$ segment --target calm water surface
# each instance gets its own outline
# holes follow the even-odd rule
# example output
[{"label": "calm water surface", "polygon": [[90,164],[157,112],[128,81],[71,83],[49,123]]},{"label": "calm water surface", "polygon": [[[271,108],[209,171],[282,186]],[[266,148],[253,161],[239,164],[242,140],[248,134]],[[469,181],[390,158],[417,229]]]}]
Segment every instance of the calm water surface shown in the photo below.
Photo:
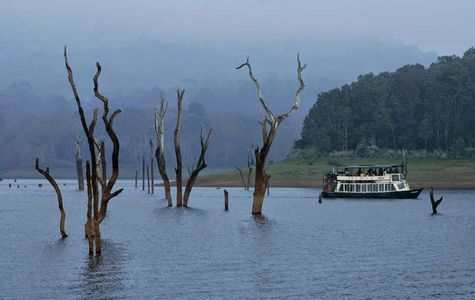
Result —
[{"label": "calm water surface", "polygon": [[53,189],[46,182],[43,188],[36,187],[40,180],[18,181],[19,187],[8,188],[9,181],[0,181],[0,299],[122,299],[248,299],[265,298],[313,299],[414,298],[475,299],[475,190],[437,190],[436,194],[444,195],[444,200],[439,207],[440,215],[432,216],[427,193],[423,193],[419,200],[327,200],[322,204],[317,204],[318,189],[274,188],[264,204],[265,217],[254,218],[250,215],[251,193],[238,189],[230,189],[230,211],[223,212],[223,191],[212,188],[194,188],[189,209],[166,208],[161,188],[156,188],[156,195],[148,195],[140,189],[134,189],[132,182],[120,181],[117,186],[126,188],[124,193],[110,202],[108,218],[101,225],[104,241],[102,258],[89,257],[83,230],[86,214],[86,193],[77,191],[73,181],[62,187],[67,217],[66,228],[70,237],[64,241],[59,239],[59,214]]}]

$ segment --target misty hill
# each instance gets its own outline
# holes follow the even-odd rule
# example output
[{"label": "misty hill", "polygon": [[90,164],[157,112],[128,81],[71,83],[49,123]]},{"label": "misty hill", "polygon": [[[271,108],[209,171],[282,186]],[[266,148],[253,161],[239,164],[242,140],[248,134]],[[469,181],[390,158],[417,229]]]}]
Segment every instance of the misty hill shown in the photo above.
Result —
[{"label": "misty hill", "polygon": [[[250,53],[256,76],[260,79],[266,99],[275,113],[286,111],[292,103],[296,87],[295,56],[298,50],[302,53],[302,59],[308,66],[304,73],[306,88],[303,94],[301,109],[284,123],[270,154],[270,161],[281,160],[289,154],[300,132],[303,119],[313,103],[312,99],[320,92],[340,85],[353,79],[362,72],[390,70],[407,63],[419,63],[427,65],[435,59],[435,54],[423,52],[414,47],[368,39],[349,41],[325,41],[245,43],[204,43],[200,45],[169,43],[153,40],[141,40],[119,45],[97,45],[91,48],[78,44],[69,45],[70,59],[84,104],[90,113],[98,104],[92,93],[92,81],[96,59],[104,66],[101,84],[102,92],[110,97],[112,108],[120,108],[124,111],[115,122],[121,142],[121,163],[130,166],[136,166],[142,154],[148,154],[148,139],[153,137],[153,108],[158,105],[160,91],[164,91],[170,104],[166,122],[167,156],[173,161],[171,136],[176,116],[176,87],[187,88],[184,104],[183,146],[189,164],[193,163],[201,123],[214,128],[215,132],[208,154],[208,164],[214,168],[228,168],[245,164],[248,148],[260,142],[260,130],[257,122],[262,116],[262,109],[257,99],[255,90],[246,72],[234,70]],[[29,168],[37,155],[54,166],[73,167],[76,136],[82,136],[74,101],[67,81],[62,54],[62,44],[54,48],[45,40],[44,44],[19,47],[6,43],[0,53],[1,68],[0,76],[0,172],[21,168]]]},{"label": "misty hill", "polygon": [[475,60],[475,48],[470,48],[462,57],[452,56],[442,56],[428,68],[418,64],[405,66],[394,72],[384,72],[377,75],[371,73],[359,76],[356,82],[320,94],[316,102],[305,119],[301,137],[296,143],[297,148],[302,149],[314,147],[321,153],[328,153],[332,151],[351,150],[364,151],[365,147],[376,147],[397,150],[401,149],[434,151],[441,150],[453,157],[471,156],[475,155]]}]

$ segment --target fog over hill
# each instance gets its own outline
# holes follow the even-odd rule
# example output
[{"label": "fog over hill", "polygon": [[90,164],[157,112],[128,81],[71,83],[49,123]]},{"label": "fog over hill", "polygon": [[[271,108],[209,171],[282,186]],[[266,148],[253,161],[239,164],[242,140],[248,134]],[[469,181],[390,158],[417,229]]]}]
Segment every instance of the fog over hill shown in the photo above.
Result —
[{"label": "fog over hill", "polygon": [[[302,61],[308,65],[303,75],[306,85],[300,110],[285,122],[273,148],[270,159],[275,161],[286,157],[300,133],[303,119],[316,100],[317,94],[353,81],[362,73],[392,71],[404,65],[418,63],[428,67],[439,55],[461,54],[472,42],[455,33],[470,25],[472,2],[463,0],[458,4],[467,8],[454,10],[450,1],[439,1],[437,7],[430,1],[352,1],[346,0],[326,3],[306,0],[254,1],[250,0],[218,2],[209,0],[157,1],[145,0],[137,2],[88,0],[72,3],[56,0],[38,1],[28,0],[15,2],[0,0],[0,144],[0,172],[30,166],[36,155],[57,164],[67,166],[73,161],[75,135],[82,135],[75,106],[67,80],[63,57],[63,45],[68,44],[70,60],[83,102],[89,111],[98,104],[91,91],[96,60],[102,63],[101,89],[111,100],[112,107],[124,110],[117,123],[122,143],[122,163],[136,165],[138,156],[147,151],[147,139],[153,136],[153,107],[158,105],[160,91],[164,91],[170,103],[167,127],[170,131],[167,140],[169,144],[175,116],[176,88],[187,89],[184,103],[188,117],[184,121],[184,148],[193,149],[201,122],[216,129],[209,153],[209,166],[230,168],[245,163],[248,148],[259,142],[260,134],[257,122],[262,116],[262,110],[246,71],[234,69],[249,55],[255,72],[264,90],[264,95],[275,114],[287,110],[292,103],[296,87],[296,53],[301,53]],[[439,25],[441,19],[451,19],[450,23]]]}]

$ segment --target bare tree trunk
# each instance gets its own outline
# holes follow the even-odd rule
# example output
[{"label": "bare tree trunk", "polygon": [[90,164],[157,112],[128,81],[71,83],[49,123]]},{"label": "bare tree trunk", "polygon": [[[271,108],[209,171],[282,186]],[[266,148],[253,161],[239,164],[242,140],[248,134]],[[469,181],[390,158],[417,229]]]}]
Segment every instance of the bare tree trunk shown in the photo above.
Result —
[{"label": "bare tree trunk", "polygon": [[[297,71],[299,86],[296,92],[294,102],[289,111],[277,116],[275,116],[267,105],[263,97],[262,90],[258,81],[254,76],[252,70],[248,57],[245,63],[241,64],[237,69],[247,67],[251,81],[253,82],[256,88],[259,100],[266,114],[261,124],[263,144],[261,148],[256,147],[255,152],[256,168],[252,210],[252,214],[261,214],[266,188],[266,183],[268,183],[268,176],[265,171],[265,165],[268,154],[275,137],[278,126],[289,116],[295,112],[299,107],[301,94],[305,86],[301,74],[307,65],[302,66],[301,64],[299,55],[297,55]],[[266,129],[269,125],[270,130]]]},{"label": "bare tree trunk", "polygon": [[433,213],[431,214],[437,214],[437,209],[438,205],[442,202],[443,198],[442,196],[437,202],[434,198],[433,192],[433,188],[431,187],[430,193],[430,197],[432,208]]},{"label": "bare tree trunk", "polygon": [[94,252],[94,224],[92,218],[92,208],[93,196],[91,178],[91,170],[90,166],[89,161],[86,161],[86,170],[87,192],[88,197],[87,212],[87,221],[85,225],[85,235],[88,240],[89,249],[89,253],[91,256]]},{"label": "bare tree trunk", "polygon": [[212,133],[212,129],[210,129],[206,138],[206,140],[204,136],[204,125],[201,130],[200,141],[201,146],[201,150],[199,158],[196,166],[193,170],[187,182],[184,195],[184,206],[188,208],[189,197],[193,187],[194,183],[195,183],[200,171],[201,171],[207,167],[205,160],[205,156],[210,140]]},{"label": "bare tree trunk", "polygon": [[239,172],[241,181],[243,185],[244,190],[247,190],[247,186],[250,184],[248,182],[247,184],[244,178],[242,170],[238,167],[237,166],[235,167]]},{"label": "bare tree trunk", "polygon": [[229,199],[228,192],[227,190],[224,190],[224,201],[225,211],[228,211],[228,203]]},{"label": "bare tree trunk", "polygon": [[142,190],[145,191],[145,159],[143,155],[142,158]]},{"label": "bare tree trunk", "polygon": [[164,152],[165,151],[164,142],[164,120],[168,105],[165,100],[163,93],[161,93],[160,110],[155,112],[155,129],[157,141],[157,145],[155,155],[159,172],[163,182],[165,198],[166,198],[168,203],[168,207],[173,207],[170,186],[170,182],[166,170],[166,164]]},{"label": "bare tree trunk", "polygon": [[176,184],[177,198],[177,207],[181,207],[182,205],[182,160],[180,144],[180,136],[182,116],[182,103],[185,90],[177,90],[177,98],[178,102],[177,111],[177,123],[176,127],[174,131],[174,143],[176,159],[177,165],[175,169],[176,177],[176,181],[175,179]]},{"label": "bare tree trunk", "polygon": [[148,164],[146,167],[147,171],[146,174],[147,172],[147,185],[148,189],[147,192],[149,195],[151,190],[150,187],[150,172]]},{"label": "bare tree trunk", "polygon": [[77,143],[76,160],[77,173],[78,183],[78,189],[81,191],[85,190],[84,189],[84,179],[82,163],[82,159],[80,151],[80,141],[78,137],[76,143]]},{"label": "bare tree trunk", "polygon": [[65,211],[63,205],[61,190],[60,189],[56,182],[49,173],[49,167],[47,166],[46,170],[41,169],[39,165],[39,159],[37,158],[35,162],[35,166],[36,170],[46,178],[53,187],[57,195],[58,205],[58,207],[60,211],[60,232],[62,239],[68,237],[65,230],[65,220],[66,216]]}]

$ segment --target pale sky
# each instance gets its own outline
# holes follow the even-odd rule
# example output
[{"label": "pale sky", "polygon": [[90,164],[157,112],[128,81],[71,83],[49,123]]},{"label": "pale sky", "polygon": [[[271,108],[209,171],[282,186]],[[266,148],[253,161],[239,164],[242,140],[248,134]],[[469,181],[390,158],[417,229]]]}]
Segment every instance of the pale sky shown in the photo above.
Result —
[{"label": "pale sky", "polygon": [[135,1],[113,0],[83,0],[79,1],[55,0],[0,0],[0,38],[7,38],[11,41],[32,41],[38,44],[75,39],[84,43],[93,44],[120,42],[141,38],[156,38],[174,41],[202,41],[251,40],[257,42],[261,40],[338,38],[339,39],[369,37],[398,42],[416,46],[425,51],[434,51],[441,55],[452,54],[460,55],[475,43],[475,0],[333,0],[329,1],[311,0],[142,0]]}]

